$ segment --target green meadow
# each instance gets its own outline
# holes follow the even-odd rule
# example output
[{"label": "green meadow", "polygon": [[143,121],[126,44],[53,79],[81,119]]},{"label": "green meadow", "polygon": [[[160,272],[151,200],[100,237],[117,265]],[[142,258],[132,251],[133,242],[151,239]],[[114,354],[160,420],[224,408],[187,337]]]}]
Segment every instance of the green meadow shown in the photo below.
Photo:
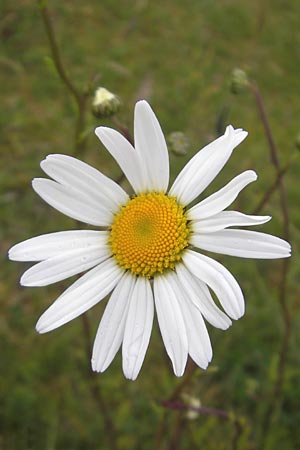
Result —
[{"label": "green meadow", "polygon": [[[78,92],[85,92],[85,116],[76,145],[75,136],[78,112],[76,102],[57,73],[39,5],[31,0],[1,0],[0,28],[1,147],[0,152],[0,244],[1,256],[0,289],[1,312],[0,321],[0,450],[287,450],[300,449],[299,257],[300,83],[300,2],[296,0],[223,0],[167,0],[163,2],[140,0],[46,1],[65,72]],[[281,168],[287,168],[281,179],[287,202],[285,217],[282,207],[282,193],[278,183],[257,214],[272,216],[272,221],[256,229],[285,238],[287,229],[294,253],[288,264],[280,260],[249,260],[214,254],[209,254],[225,265],[237,279],[245,295],[246,315],[224,332],[207,325],[215,354],[208,370],[188,370],[184,378],[176,378],[163,346],[156,318],[147,354],[138,379],[134,382],[124,379],[120,351],[107,372],[95,375],[90,368],[90,354],[94,337],[107,300],[102,301],[86,314],[85,319],[79,318],[48,334],[40,335],[35,331],[35,324],[42,313],[74,279],[41,288],[27,288],[19,286],[19,278],[31,264],[8,261],[7,251],[13,244],[40,234],[78,228],[78,224],[50,207],[37,196],[31,187],[31,178],[44,176],[38,164],[51,152],[75,155],[116,180],[120,180],[120,169],[93,133],[99,124],[114,127],[122,122],[132,133],[134,104],[138,99],[147,98],[156,113],[166,136],[175,131],[185,132],[190,144],[187,153],[181,157],[170,152],[171,180],[199,149],[224,132],[227,124],[246,129],[250,135],[234,152],[229,162],[201,198],[218,189],[239,173],[251,168],[258,173],[258,180],[242,192],[231,208],[252,215],[278,177],[278,171],[272,162],[270,148],[253,90],[247,87],[232,93],[232,71],[237,68],[244,70],[251,85],[259,89]],[[99,119],[92,115],[92,94],[98,86],[103,86],[121,97],[122,106],[115,119]],[[180,410],[167,408],[163,403],[173,399],[185,408]],[[193,400],[197,406],[192,417],[189,408]]]}]

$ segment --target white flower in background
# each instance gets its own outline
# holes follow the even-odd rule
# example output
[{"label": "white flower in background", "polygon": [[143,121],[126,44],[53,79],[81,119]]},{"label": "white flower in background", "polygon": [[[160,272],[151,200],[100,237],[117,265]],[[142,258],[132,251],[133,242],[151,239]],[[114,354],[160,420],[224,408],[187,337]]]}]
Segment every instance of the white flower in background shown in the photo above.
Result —
[{"label": "white flower in background", "polygon": [[183,393],[181,396],[185,404],[188,408],[186,412],[185,417],[189,420],[194,420],[198,418],[199,416],[199,410],[201,407],[201,403],[200,399],[187,393]]},{"label": "white flower in background", "polygon": [[[228,126],[225,134],[202,149],[191,159],[179,174],[169,191],[169,158],[164,136],[154,113],[146,101],[140,101],[135,106],[134,128],[135,148],[117,131],[104,127],[96,128],[96,134],[117,162],[136,193],[131,197],[117,184],[92,167],[70,156],[56,154],[48,156],[41,164],[42,170],[54,180],[39,178],[33,180],[33,188],[47,203],[68,216],[88,224],[101,227],[100,231],[92,230],[65,231],[43,235],[27,240],[12,247],[9,253],[10,259],[21,261],[41,261],[23,274],[21,284],[25,286],[46,286],[82,272],[88,271],[65,291],[42,315],[36,326],[38,332],[45,333],[65,324],[86,311],[112,292],[97,332],[92,355],[93,371],[103,372],[110,364],[122,344],[123,370],[126,377],[133,380],[137,377],[143,362],[151,334],[155,305],[159,326],[166,350],[172,362],[175,374],[180,377],[184,372],[188,355],[202,368],[206,368],[212,357],[212,348],[203,317],[215,327],[225,330],[231,325],[231,319],[239,319],[244,313],[244,298],[238,283],[224,266],[200,252],[198,249],[245,258],[284,258],[290,256],[291,247],[286,241],[270,235],[250,230],[228,229],[234,226],[260,225],[270,220],[269,216],[246,215],[236,211],[224,211],[236,198],[242,189],[258,177],[254,171],[248,170],[235,177],[221,189],[188,209],[189,204],[199,196],[223,168],[233,151],[248,135],[245,131]],[[224,311],[214,303],[210,290],[215,293]]]}]

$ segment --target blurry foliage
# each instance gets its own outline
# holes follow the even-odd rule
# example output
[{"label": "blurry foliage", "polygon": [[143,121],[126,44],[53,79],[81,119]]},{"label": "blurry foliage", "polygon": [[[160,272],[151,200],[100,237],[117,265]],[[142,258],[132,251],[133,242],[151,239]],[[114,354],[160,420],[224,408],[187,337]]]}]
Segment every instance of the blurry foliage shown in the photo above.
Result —
[{"label": "blurry foliage", "polygon": [[[252,96],[247,92],[238,97],[231,96],[227,87],[233,67],[241,67],[261,87],[282,163],[288,160],[299,131],[299,90],[300,53],[300,2],[228,0],[223,2],[170,0],[160,3],[142,0],[118,2],[114,0],[61,2],[53,0],[49,6],[67,70],[78,87],[102,85],[121,96],[124,105],[119,117],[131,128],[134,101],[145,96],[151,101],[166,134],[176,130],[184,130],[191,143],[188,154],[180,158],[171,155],[172,178],[195,151],[214,138],[227,123],[247,129],[250,137],[238,149],[205,196],[245,169],[254,168],[260,176],[259,181],[240,195],[235,207],[250,214],[275,178],[262,126],[258,119]],[[0,450],[101,450],[107,448],[106,432],[99,407],[91,393],[87,373],[90,369],[85,352],[82,324],[79,319],[48,335],[38,336],[33,329],[39,315],[63,289],[63,284],[38,289],[18,287],[18,279],[26,265],[6,262],[6,251],[14,243],[29,237],[49,232],[74,228],[75,223],[44,204],[31,190],[30,179],[40,175],[39,162],[49,153],[73,154],[73,132],[75,108],[54,70],[42,22],[36,4],[28,0],[3,0],[1,20],[0,87],[2,94],[0,118],[1,134],[0,247],[1,251],[0,386]],[[209,327],[214,349],[213,371],[197,370],[189,386],[190,394],[199,397],[203,406],[233,411],[246,419],[238,449],[256,450],[263,430],[263,419],[272,389],[283,328],[277,290],[281,261],[250,261],[219,257],[240,282],[246,297],[247,314],[226,333]],[[170,395],[177,383],[165,354],[156,324],[143,368],[137,381],[131,384],[122,377],[120,355],[105,374],[93,377],[94,383],[100,383],[117,431],[119,449],[152,450],[155,431],[164,411],[158,404]],[[295,255],[291,262],[288,303],[292,313],[292,335],[282,396],[264,450],[293,450],[300,447],[299,428],[300,415],[299,362],[297,317],[299,313],[299,207],[299,164],[298,160],[286,176],[290,205],[292,240]],[[234,431],[232,424],[210,416],[201,416],[188,423],[178,449],[230,449]],[[118,178],[121,172],[94,136],[93,130],[100,122],[89,114],[87,128],[88,144],[83,158],[110,176]],[[262,213],[273,215],[273,221],[262,229],[282,236],[282,220],[277,193]],[[167,428],[163,441],[166,449],[177,419],[178,411],[168,411]],[[95,333],[104,305],[99,304],[89,314]]]}]

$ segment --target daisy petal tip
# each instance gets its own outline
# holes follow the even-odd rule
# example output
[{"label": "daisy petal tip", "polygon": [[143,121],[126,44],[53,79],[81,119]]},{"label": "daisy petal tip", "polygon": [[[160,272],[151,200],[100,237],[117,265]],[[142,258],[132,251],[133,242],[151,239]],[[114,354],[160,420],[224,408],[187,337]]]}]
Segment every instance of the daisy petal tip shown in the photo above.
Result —
[{"label": "daisy petal tip", "polygon": [[50,157],[52,156],[50,155],[48,155],[45,159],[40,162],[40,166],[43,171],[45,171],[45,170],[47,167],[49,162],[51,162],[51,159],[54,159]]},{"label": "daisy petal tip", "polygon": [[246,171],[249,173],[249,177],[253,179],[253,181],[256,181],[258,179],[258,175],[254,170],[253,170]]},{"label": "daisy petal tip", "polygon": [[234,130],[233,126],[230,124],[226,127],[224,135],[227,136],[233,132]]},{"label": "daisy petal tip", "polygon": [[18,259],[16,257],[16,253],[18,253],[14,250],[16,250],[16,245],[12,247],[8,250],[7,255],[8,259],[13,261],[17,261]]},{"label": "daisy petal tip", "polygon": [[143,108],[144,109],[151,110],[152,112],[152,109],[148,102],[144,99],[142,99],[137,102],[136,101],[135,110]]},{"label": "daisy petal tip", "polygon": [[183,376],[184,372],[184,370],[178,370],[174,369],[174,372],[175,376],[179,378]]},{"label": "daisy petal tip", "polygon": [[185,366],[186,364],[182,366],[177,365],[179,364],[173,363],[172,366],[173,364],[173,369],[175,376],[179,378],[183,376],[185,371]]},{"label": "daisy petal tip", "polygon": [[100,371],[98,367],[96,359],[92,358],[91,361],[91,367],[93,371],[99,373]]},{"label": "daisy petal tip", "polygon": [[102,373],[106,371],[106,370],[109,366],[111,362],[112,361],[107,361],[107,359],[103,359],[103,356],[94,357],[94,354],[91,359],[91,366],[93,371],[97,373]]},{"label": "daisy petal tip", "polygon": [[234,133],[235,145],[237,146],[247,138],[248,134],[248,132],[242,129],[238,129],[240,130],[235,130]]},{"label": "daisy petal tip", "polygon": [[102,131],[103,127],[96,127],[94,131],[95,135],[100,139],[101,139]]},{"label": "daisy petal tip", "polygon": [[223,331],[225,331],[229,329],[232,325],[232,321],[228,318],[228,322],[226,322],[221,329]]},{"label": "daisy petal tip", "polygon": [[43,326],[41,319],[39,319],[37,323],[35,328],[36,330],[39,334],[43,334],[47,332],[47,329],[44,327]]},{"label": "daisy petal tip", "polygon": [[[20,281],[20,285],[26,287],[35,287],[40,285],[31,280],[30,273],[28,276],[27,272],[29,271],[27,271],[21,276]],[[30,269],[29,270],[30,272]]]},{"label": "daisy petal tip", "polygon": [[204,364],[204,362],[200,365],[202,366],[198,366],[203,370],[207,370],[210,364],[212,359],[212,354],[208,360],[207,358],[207,360]]},{"label": "daisy petal tip", "polygon": [[33,178],[31,183],[32,185],[32,189],[33,187],[34,191],[38,193],[38,190],[41,185],[45,180],[44,178]]},{"label": "daisy petal tip", "polygon": [[234,320],[238,320],[243,317],[245,313],[245,309],[243,308],[242,308],[237,312],[236,312],[233,314],[231,314],[231,318]]},{"label": "daisy petal tip", "polygon": [[136,372],[133,370],[129,371],[124,371],[124,374],[125,378],[129,380],[130,381],[135,381],[137,379],[138,373],[134,373]]},{"label": "daisy petal tip", "polygon": [[20,278],[20,285],[24,287],[31,287],[29,282],[29,285],[26,280],[26,276],[25,278],[24,275]]},{"label": "daisy petal tip", "polygon": [[292,250],[291,245],[289,249],[287,249],[287,252],[285,256],[283,256],[287,258],[292,256]]},{"label": "daisy petal tip", "polygon": [[96,127],[94,133],[95,131],[96,136],[101,140],[102,140],[103,136],[104,138],[107,133],[109,129],[110,130],[108,127],[100,126],[98,127]]}]

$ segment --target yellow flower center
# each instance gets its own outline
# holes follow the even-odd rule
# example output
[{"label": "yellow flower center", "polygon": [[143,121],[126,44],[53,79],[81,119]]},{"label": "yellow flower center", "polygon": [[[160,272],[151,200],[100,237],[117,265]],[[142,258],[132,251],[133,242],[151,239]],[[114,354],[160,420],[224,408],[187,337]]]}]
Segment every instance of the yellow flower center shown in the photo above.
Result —
[{"label": "yellow flower center", "polygon": [[111,229],[109,241],[113,254],[117,262],[123,269],[130,270],[133,274],[151,277],[157,273],[161,273],[167,269],[174,269],[175,263],[181,260],[182,251],[187,247],[188,243],[189,230],[187,223],[187,219],[182,206],[178,204],[175,197],[169,197],[162,193],[153,192],[139,195],[130,200],[115,216]]}]

